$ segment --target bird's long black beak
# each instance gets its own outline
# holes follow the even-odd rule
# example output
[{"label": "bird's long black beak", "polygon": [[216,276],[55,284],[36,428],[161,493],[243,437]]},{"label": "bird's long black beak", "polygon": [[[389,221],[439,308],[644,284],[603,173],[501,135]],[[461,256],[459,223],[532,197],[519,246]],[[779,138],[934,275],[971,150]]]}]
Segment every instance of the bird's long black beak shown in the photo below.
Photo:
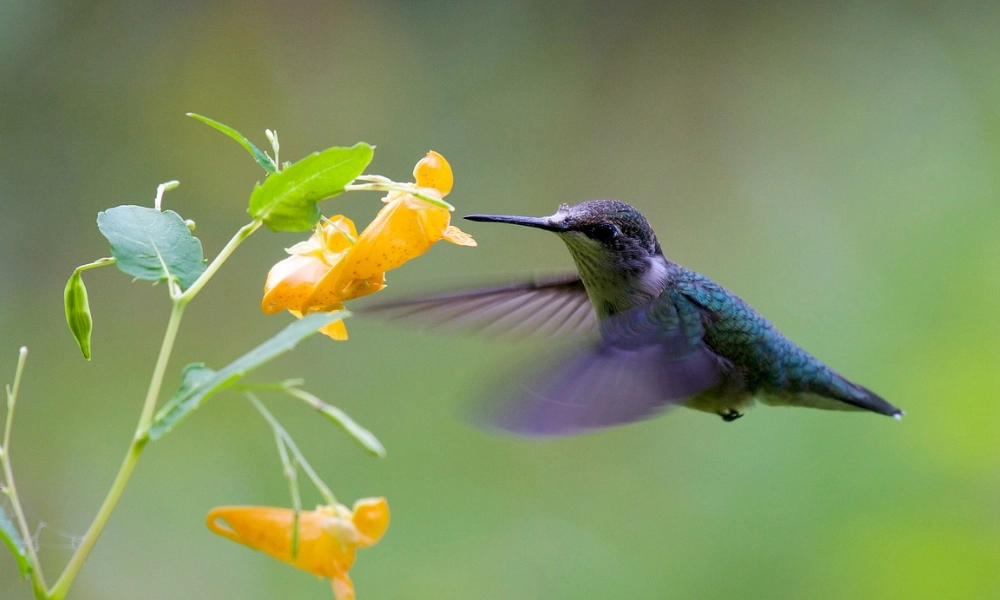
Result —
[{"label": "bird's long black beak", "polygon": [[532,217],[508,215],[494,215],[474,214],[463,217],[468,220],[480,222],[487,222],[506,223],[541,229],[554,232],[559,232],[567,230],[562,224],[554,221],[552,217]]}]

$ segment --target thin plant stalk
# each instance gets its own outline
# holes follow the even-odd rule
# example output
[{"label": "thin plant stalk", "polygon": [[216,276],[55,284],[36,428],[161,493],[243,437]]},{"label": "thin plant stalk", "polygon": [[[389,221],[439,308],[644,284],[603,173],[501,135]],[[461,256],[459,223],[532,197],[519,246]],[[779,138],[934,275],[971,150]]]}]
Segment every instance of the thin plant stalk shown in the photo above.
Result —
[{"label": "thin plant stalk", "polygon": [[36,598],[45,598],[47,587],[41,565],[37,553],[17,491],[10,459],[10,443],[14,413],[22,376],[25,367],[28,349],[23,346],[19,351],[19,356],[13,383],[7,390],[7,407],[2,446],[0,446],[0,460],[3,468],[6,487],[5,492],[10,499],[12,507],[25,548],[29,555],[31,563],[30,575],[32,580],[33,590]]},{"label": "thin plant stalk", "polygon": [[133,438],[111,486],[81,542],[52,588],[40,596],[36,589],[36,596],[53,600],[62,600],[66,594],[92,550],[117,504],[145,446],[149,440],[148,433],[154,418],[157,401],[162,390],[163,381],[186,305],[200,290],[242,242],[262,225],[258,219],[240,228],[196,281],[182,294],[171,293],[173,301],[171,313]]},{"label": "thin plant stalk", "polygon": [[332,492],[315,471],[301,452],[291,437],[279,422],[255,396],[247,395],[250,401],[280,437],[291,451],[297,462],[310,479],[328,505],[333,505],[337,503],[336,499]]}]

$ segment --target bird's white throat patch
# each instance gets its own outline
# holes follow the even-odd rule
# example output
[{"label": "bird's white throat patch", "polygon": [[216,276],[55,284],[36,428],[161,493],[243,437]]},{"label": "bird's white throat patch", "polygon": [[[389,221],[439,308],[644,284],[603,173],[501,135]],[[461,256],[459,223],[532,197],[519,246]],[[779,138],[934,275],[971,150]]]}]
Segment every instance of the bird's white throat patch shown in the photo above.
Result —
[{"label": "bird's white throat patch", "polygon": [[651,256],[648,260],[649,267],[642,276],[641,286],[645,292],[653,296],[657,296],[665,289],[669,275],[665,258],[662,256]]},{"label": "bird's white throat patch", "polygon": [[598,314],[621,311],[646,303],[657,297],[665,289],[669,275],[666,260],[661,256],[651,256],[646,259],[646,267],[638,272],[629,272],[614,267],[615,256],[609,256],[609,251],[606,246],[577,231],[558,232],[566,244],[577,265],[578,269]]}]

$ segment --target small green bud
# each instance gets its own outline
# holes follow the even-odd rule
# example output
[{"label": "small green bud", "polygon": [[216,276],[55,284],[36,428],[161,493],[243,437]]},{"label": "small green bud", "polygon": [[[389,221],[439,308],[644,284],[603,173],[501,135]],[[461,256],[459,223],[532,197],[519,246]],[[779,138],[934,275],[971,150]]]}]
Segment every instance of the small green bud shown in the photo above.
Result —
[{"label": "small green bud", "polygon": [[87,291],[79,271],[75,271],[67,282],[64,292],[64,305],[67,323],[79,346],[86,360],[91,360],[91,342],[92,320]]}]

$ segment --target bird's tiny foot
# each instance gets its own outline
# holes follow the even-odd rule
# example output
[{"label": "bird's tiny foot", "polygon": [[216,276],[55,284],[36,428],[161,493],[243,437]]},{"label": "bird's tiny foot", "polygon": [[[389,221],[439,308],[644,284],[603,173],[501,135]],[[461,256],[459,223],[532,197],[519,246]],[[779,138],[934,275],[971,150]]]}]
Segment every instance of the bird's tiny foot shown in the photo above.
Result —
[{"label": "bird's tiny foot", "polygon": [[727,410],[719,413],[719,414],[725,422],[731,422],[741,418],[744,414],[732,409]]}]

